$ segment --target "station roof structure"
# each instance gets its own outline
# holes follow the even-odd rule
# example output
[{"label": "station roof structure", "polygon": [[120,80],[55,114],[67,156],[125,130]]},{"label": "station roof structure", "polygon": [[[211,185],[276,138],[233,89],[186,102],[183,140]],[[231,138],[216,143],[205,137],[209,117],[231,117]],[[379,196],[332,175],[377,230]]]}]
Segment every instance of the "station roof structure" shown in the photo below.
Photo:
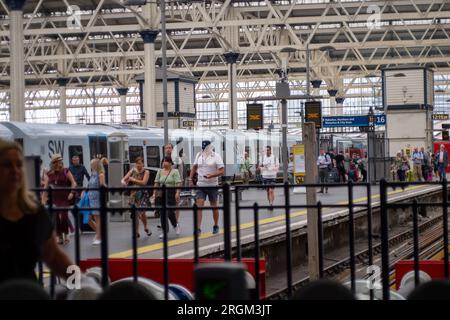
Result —
[{"label": "station roof structure", "polygon": [[[320,71],[334,77],[343,72],[357,72],[366,73],[378,70],[382,67],[412,63],[448,70],[450,53],[450,4],[446,1],[402,0],[390,1],[212,1],[167,1],[168,63],[171,70],[191,75],[205,80],[226,76],[227,70],[226,62],[222,55],[231,50],[240,53],[238,71],[243,76],[273,77],[275,70],[280,67],[280,51],[287,45],[299,51],[290,54],[290,74],[305,72],[305,53],[306,43],[313,52],[326,44],[336,49],[332,52],[318,52],[313,58],[313,65],[320,65]],[[57,61],[62,59],[70,65],[67,75],[81,82],[97,81],[110,82],[120,74],[137,74],[142,67],[143,44],[138,31],[159,26],[159,18],[153,19],[149,16],[147,27],[139,16],[146,18],[143,7],[125,7],[120,0],[27,0],[24,7],[25,22],[27,84],[49,84],[58,77]],[[1,0],[0,15],[3,19],[0,31],[0,66],[6,79],[9,59],[7,5]],[[121,72],[117,67],[121,59],[127,59],[127,69]],[[80,19],[80,28],[73,24],[74,15]],[[67,4],[78,11],[70,13]],[[155,42],[158,51],[159,37]]]},{"label": "station roof structure", "polygon": [[[306,72],[306,48],[311,52],[311,79],[322,79],[326,88],[346,92],[353,84],[344,87],[342,78],[363,77],[372,74],[381,76],[381,69],[413,64],[434,69],[436,75],[450,73],[450,2],[442,0],[353,1],[307,0],[195,0],[189,1],[166,1],[168,70],[197,79],[200,85],[227,82],[229,70],[224,53],[237,52],[237,81],[275,81],[279,79],[279,72],[286,60],[290,79],[304,81]],[[160,13],[157,0],[148,0],[144,6],[128,6],[129,0],[25,0],[24,17],[25,82],[28,90],[52,90],[57,87],[58,78],[64,77],[69,79],[68,87],[76,88],[90,86],[118,88],[136,86],[136,76],[144,72],[144,43],[139,33],[146,30],[160,31]],[[8,91],[10,77],[9,0],[0,0],[0,91]],[[156,67],[161,65],[161,33],[155,40]],[[220,100],[222,87],[215,92],[207,92],[213,99]]]}]

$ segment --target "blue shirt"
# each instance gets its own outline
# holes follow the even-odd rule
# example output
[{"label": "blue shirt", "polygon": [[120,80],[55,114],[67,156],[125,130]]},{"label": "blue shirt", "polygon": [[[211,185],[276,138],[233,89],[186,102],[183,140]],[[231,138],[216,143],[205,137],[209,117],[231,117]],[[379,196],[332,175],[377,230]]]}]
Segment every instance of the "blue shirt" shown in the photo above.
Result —
[{"label": "blue shirt", "polygon": [[85,175],[88,181],[90,177],[90,176],[87,170],[84,166],[85,165],[77,165],[79,166],[70,165],[69,168],[69,170],[72,174],[73,175],[78,187],[82,187],[83,185],[84,177]]}]

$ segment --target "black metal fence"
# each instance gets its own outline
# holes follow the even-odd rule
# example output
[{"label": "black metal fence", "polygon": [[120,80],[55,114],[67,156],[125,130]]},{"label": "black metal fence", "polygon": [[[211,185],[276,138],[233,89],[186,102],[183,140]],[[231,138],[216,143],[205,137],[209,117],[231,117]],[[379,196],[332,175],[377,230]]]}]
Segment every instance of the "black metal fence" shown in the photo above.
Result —
[{"label": "black metal fence", "polygon": [[[382,283],[383,299],[390,299],[389,224],[388,219],[390,209],[399,208],[412,208],[413,214],[413,252],[415,275],[415,281],[419,284],[419,244],[418,207],[442,207],[442,220],[445,278],[449,280],[448,249],[448,188],[447,181],[437,182],[388,182],[383,179],[377,187],[367,183],[325,184],[311,184],[297,185],[303,187],[316,189],[325,186],[331,189],[347,187],[347,204],[325,204],[320,201],[314,204],[292,204],[290,189],[294,186],[286,184],[273,186],[276,190],[282,188],[284,203],[272,206],[262,205],[255,201],[253,205],[243,205],[238,193],[251,189],[261,189],[261,185],[238,185],[232,186],[225,184],[219,187],[205,187],[181,188],[187,190],[221,189],[223,196],[223,202],[216,207],[222,211],[223,235],[223,261],[241,261],[242,257],[241,230],[241,212],[245,210],[253,212],[254,232],[254,254],[256,273],[256,293],[260,292],[259,264],[261,251],[259,237],[259,218],[261,209],[275,209],[280,210],[284,213],[286,262],[285,271],[287,296],[292,298],[293,290],[292,240],[291,215],[293,209],[314,209],[318,219],[317,229],[318,237],[319,276],[324,278],[324,256],[323,231],[324,219],[323,213],[325,209],[346,209],[348,221],[348,252],[351,289],[355,291],[356,272],[355,249],[355,209],[366,214],[367,224],[367,266],[374,265],[374,244],[372,204],[373,198],[372,192],[374,188],[379,188],[380,232]],[[162,205],[158,207],[152,206],[144,207],[128,206],[113,208],[108,207],[107,194],[118,193],[133,190],[144,189],[151,193],[155,190],[162,190],[163,198],[167,200],[168,191],[175,188],[164,187],[159,188],[151,187],[110,188],[102,187],[91,191],[100,191],[100,208],[82,208],[82,210],[99,210],[101,221],[101,255],[102,287],[108,286],[108,263],[109,259],[108,226],[108,214],[117,213],[131,212],[132,261],[134,281],[138,279],[138,267],[139,261],[136,234],[136,212],[159,209],[165,222],[168,209],[176,209],[193,214],[193,223],[192,228],[194,252],[194,263],[198,265],[200,257],[199,247],[200,241],[197,226],[197,213],[199,209],[197,205],[176,207],[167,205],[167,201],[162,201]],[[437,190],[442,190],[442,201],[437,203],[420,203],[413,198],[400,202],[394,202],[388,201],[388,188],[405,188],[412,185],[435,185]],[[54,211],[63,209],[71,210],[75,218],[75,262],[78,266],[81,260],[80,229],[80,221],[79,217],[81,208],[77,206],[64,208],[55,208],[52,204],[52,195],[56,189],[48,188],[49,200],[48,210],[55,219]],[[163,232],[163,263],[165,300],[169,298],[169,271],[168,240],[167,232]],[[356,187],[366,189],[366,201],[354,201],[354,191]],[[234,193],[235,232],[232,232],[232,193]],[[51,275],[50,280],[51,294],[54,294],[55,276]],[[43,280],[43,269],[41,264],[39,270],[40,275],[39,280]],[[202,210],[212,210],[212,206],[204,206]],[[236,246],[232,247],[233,233],[235,238]],[[369,297],[374,298],[372,289]],[[42,188],[35,191],[42,192]],[[263,186],[267,189],[272,186]]]}]

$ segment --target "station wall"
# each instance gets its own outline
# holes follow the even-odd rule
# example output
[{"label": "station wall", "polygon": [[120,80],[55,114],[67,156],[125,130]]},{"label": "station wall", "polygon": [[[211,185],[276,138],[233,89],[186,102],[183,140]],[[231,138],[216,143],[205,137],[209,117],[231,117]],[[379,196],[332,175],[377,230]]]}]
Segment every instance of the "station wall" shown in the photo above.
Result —
[{"label": "station wall", "polygon": [[386,129],[389,142],[389,157],[395,157],[397,152],[406,148],[423,147],[427,148],[431,145],[427,142],[428,137],[426,133],[427,116],[429,118],[427,111],[423,110],[399,110],[397,111],[390,111],[388,116]]}]

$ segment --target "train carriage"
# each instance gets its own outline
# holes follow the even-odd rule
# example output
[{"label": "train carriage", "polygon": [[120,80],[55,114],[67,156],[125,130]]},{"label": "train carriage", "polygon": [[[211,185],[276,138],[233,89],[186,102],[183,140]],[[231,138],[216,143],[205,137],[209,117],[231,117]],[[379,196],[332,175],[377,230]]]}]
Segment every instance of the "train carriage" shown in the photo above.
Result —
[{"label": "train carriage", "polygon": [[[123,173],[128,162],[128,147],[127,136],[113,128],[101,126],[62,124],[40,124],[17,122],[4,122],[0,124],[12,132],[15,141],[22,145],[25,156],[38,156],[42,159],[44,167],[49,167],[52,155],[57,153],[61,154],[65,168],[69,166],[71,158],[75,155],[79,156],[82,163],[89,169],[89,164],[91,159],[105,157],[109,159],[113,167],[118,165],[110,177]],[[117,168],[121,168],[118,172]]]}]

